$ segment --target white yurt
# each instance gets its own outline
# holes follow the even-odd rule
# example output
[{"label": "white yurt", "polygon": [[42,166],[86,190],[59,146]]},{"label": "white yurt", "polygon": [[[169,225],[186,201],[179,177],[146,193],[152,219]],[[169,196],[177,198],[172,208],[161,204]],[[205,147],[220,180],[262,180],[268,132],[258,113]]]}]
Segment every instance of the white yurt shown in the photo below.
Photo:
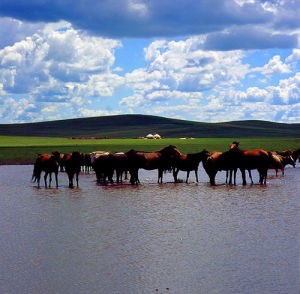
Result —
[{"label": "white yurt", "polygon": [[146,138],[149,139],[154,139],[154,137],[151,133],[147,135]]},{"label": "white yurt", "polygon": [[159,134],[155,134],[154,136],[153,134],[154,139],[161,139],[161,136]]}]

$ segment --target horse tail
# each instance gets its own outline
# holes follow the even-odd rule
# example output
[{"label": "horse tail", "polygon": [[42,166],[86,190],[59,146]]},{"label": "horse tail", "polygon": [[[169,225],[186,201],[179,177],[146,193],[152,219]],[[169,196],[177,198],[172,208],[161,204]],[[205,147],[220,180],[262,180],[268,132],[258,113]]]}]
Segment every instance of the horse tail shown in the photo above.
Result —
[{"label": "horse tail", "polygon": [[39,164],[38,160],[37,160],[34,165],[33,173],[32,175],[31,182],[35,183],[39,177],[41,173],[41,169],[39,168]]}]

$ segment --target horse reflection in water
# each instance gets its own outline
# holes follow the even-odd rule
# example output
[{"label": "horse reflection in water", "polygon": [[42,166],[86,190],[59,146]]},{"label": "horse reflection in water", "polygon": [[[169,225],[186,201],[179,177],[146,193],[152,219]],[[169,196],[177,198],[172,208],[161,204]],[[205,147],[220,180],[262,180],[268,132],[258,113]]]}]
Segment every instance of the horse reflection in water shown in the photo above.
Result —
[{"label": "horse reflection in water", "polygon": [[131,178],[130,180],[131,184],[138,184],[140,183],[138,175],[138,171],[141,167],[146,170],[151,170],[158,169],[158,183],[162,183],[163,177],[163,171],[171,171],[174,167],[181,154],[177,147],[172,145],[168,145],[170,146],[165,147],[158,151],[154,152],[146,152],[131,150],[127,152],[128,158],[130,165],[130,172]]}]

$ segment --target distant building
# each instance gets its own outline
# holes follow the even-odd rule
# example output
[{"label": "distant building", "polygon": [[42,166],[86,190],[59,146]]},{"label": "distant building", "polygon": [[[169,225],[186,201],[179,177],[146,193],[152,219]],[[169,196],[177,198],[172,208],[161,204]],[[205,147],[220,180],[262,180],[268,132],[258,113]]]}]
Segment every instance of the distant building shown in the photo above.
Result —
[{"label": "distant building", "polygon": [[145,137],[148,139],[154,139],[154,136],[150,133]]},{"label": "distant building", "polygon": [[149,133],[151,134],[149,134],[144,138],[149,139],[161,139],[161,136],[158,134],[152,135],[154,134]]}]

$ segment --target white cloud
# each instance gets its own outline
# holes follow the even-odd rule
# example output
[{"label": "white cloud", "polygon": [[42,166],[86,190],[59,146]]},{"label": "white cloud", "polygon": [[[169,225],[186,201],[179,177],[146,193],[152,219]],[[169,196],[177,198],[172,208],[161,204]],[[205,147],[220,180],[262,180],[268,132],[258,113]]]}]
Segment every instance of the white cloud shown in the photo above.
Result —
[{"label": "white cloud", "polygon": [[293,49],[292,54],[288,56],[285,60],[286,62],[290,62],[299,61],[300,59],[300,49]]},{"label": "white cloud", "polygon": [[[53,106],[44,109],[40,104],[49,102],[54,103],[60,103],[61,108],[65,102],[65,109],[68,102],[69,107],[73,108],[72,112],[77,111],[74,107],[81,108],[85,104],[89,104],[89,97],[92,96],[96,99],[113,95],[115,89],[123,83],[123,78],[110,72],[115,60],[114,53],[115,48],[120,47],[120,42],[116,40],[105,39],[98,37],[91,37],[75,30],[65,23],[60,23],[61,26],[55,25],[50,25],[21,41],[15,43],[0,50],[0,82],[2,91],[8,95],[19,94],[25,95],[35,107],[25,108],[24,112],[15,110],[14,121],[18,117],[22,118],[26,110],[33,120],[39,119],[46,119],[53,117],[51,109],[62,109],[57,106]],[[9,113],[8,107],[2,114]],[[72,114],[66,110],[63,115],[67,113]],[[40,110],[41,114],[37,114]]]},{"label": "white cloud", "polygon": [[268,76],[269,75],[288,74],[292,72],[290,67],[289,65],[284,63],[281,61],[281,57],[278,55],[274,55],[269,61],[269,62],[262,67],[257,67],[252,69],[253,72],[259,72],[263,74]]}]

